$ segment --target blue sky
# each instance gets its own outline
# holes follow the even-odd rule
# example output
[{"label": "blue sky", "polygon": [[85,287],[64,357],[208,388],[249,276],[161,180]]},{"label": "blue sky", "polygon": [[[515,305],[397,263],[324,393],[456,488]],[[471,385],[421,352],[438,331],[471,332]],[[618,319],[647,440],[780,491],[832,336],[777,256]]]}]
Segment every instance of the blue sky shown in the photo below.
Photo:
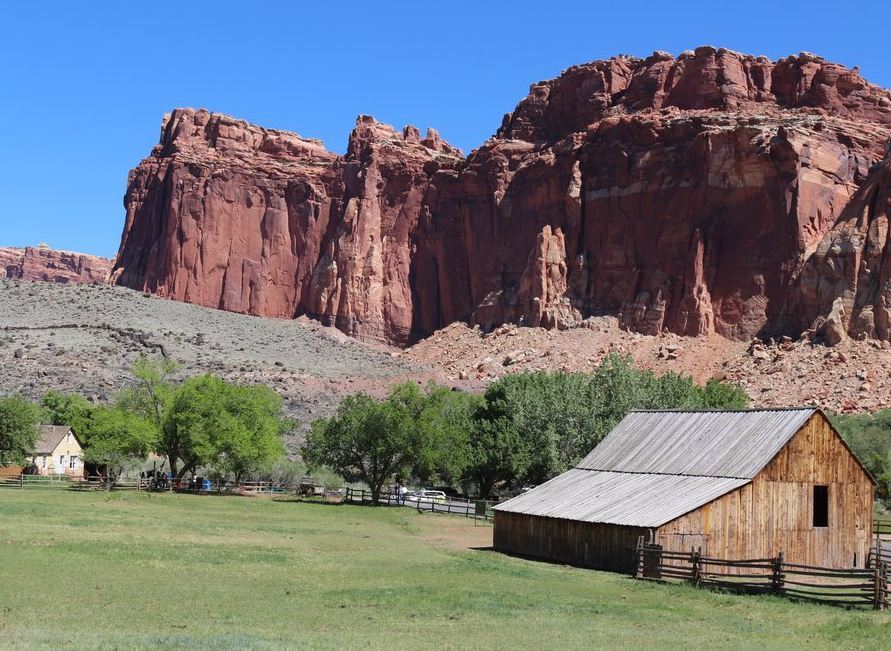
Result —
[{"label": "blue sky", "polygon": [[398,127],[407,123],[438,128],[444,138],[468,152],[491,135],[533,81],[552,77],[568,66],[621,53],[645,56],[658,49],[676,53],[705,43],[774,58],[806,50],[850,66],[858,65],[869,81],[891,88],[891,60],[882,30],[891,24],[891,1],[855,4],[783,1],[711,2],[482,2],[262,2],[30,2],[6,3],[0,11],[0,245],[48,244],[54,247],[112,256],[117,250],[124,214],[122,200],[128,172],[156,144],[162,114],[177,106],[206,107],[260,124],[323,139],[329,148],[342,153],[357,114],[365,113]]}]

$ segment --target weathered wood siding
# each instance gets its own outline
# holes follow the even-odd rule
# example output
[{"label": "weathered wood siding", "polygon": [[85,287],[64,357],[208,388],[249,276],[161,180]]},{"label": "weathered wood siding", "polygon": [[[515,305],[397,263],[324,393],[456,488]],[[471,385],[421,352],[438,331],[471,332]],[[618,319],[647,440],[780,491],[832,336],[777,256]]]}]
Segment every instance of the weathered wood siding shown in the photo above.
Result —
[{"label": "weathered wood siding", "polygon": [[493,542],[495,550],[507,553],[534,557],[578,566],[628,572],[633,569],[633,551],[640,535],[646,537],[648,529],[594,523],[495,511]]},{"label": "weathered wood siding", "polygon": [[[702,547],[703,553],[713,557],[730,558],[754,558],[771,557],[782,551],[789,562],[835,567],[863,566],[869,548],[872,524],[873,484],[854,456],[845,446],[822,414],[816,413],[765,468],[750,483],[659,528],[655,540],[668,550],[689,552],[692,547]],[[827,485],[829,497],[829,526],[813,527],[813,485]]]}]

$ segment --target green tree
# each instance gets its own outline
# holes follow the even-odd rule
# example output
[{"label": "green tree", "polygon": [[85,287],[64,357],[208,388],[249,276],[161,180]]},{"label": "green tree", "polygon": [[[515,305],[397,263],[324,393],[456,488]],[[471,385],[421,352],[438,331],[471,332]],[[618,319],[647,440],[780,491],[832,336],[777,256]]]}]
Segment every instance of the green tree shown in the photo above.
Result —
[{"label": "green tree", "polygon": [[285,456],[282,435],[294,426],[291,421],[283,417],[283,402],[281,396],[267,386],[241,386],[227,383],[223,389],[225,417],[220,428],[215,432],[214,441],[216,466],[232,474],[237,482],[249,475],[270,470],[275,462]]},{"label": "green tree", "polygon": [[33,455],[38,439],[38,426],[40,415],[40,410],[37,405],[20,396],[10,396],[0,398],[0,465],[23,464]]},{"label": "green tree", "polygon": [[41,406],[44,412],[43,419],[47,424],[68,426],[74,430],[85,447],[89,447],[92,434],[92,424],[93,414],[96,406],[81,395],[73,393],[64,394],[55,390],[51,390],[45,394],[41,400]]},{"label": "green tree", "polygon": [[126,467],[145,460],[157,442],[157,432],[152,423],[143,417],[118,407],[97,407],[92,411],[90,445],[84,451],[84,458],[90,462],[107,465],[113,477],[119,477]]},{"label": "green tree", "polygon": [[504,416],[500,405],[496,403],[490,408],[488,400],[478,411],[468,443],[467,462],[464,472],[466,477],[477,485],[480,497],[484,499],[488,497],[497,483],[503,481],[513,482],[526,474],[529,464],[528,452],[530,448],[515,423],[508,417]]},{"label": "green tree", "polygon": [[428,428],[418,426],[419,419],[423,417],[425,402],[424,395],[414,383],[407,383],[394,387],[386,401],[379,401],[364,393],[344,398],[333,417],[314,421],[302,447],[302,457],[310,467],[328,466],[349,481],[362,481],[370,487],[373,503],[378,503],[384,484],[396,474],[405,472],[424,457]]},{"label": "green tree", "polygon": [[266,386],[237,386],[209,374],[187,379],[176,391],[164,419],[159,448],[168,458],[173,474],[179,478],[201,466],[212,467],[221,474],[232,473],[238,482],[249,473],[271,468],[272,464],[284,455],[282,436],[291,423],[282,417],[282,398]]},{"label": "green tree", "polygon": [[539,372],[508,375],[491,384],[485,394],[485,404],[476,411],[469,446],[471,453],[465,476],[476,482],[485,497],[498,481],[513,484],[542,482],[572,466],[598,444],[631,409],[658,409],[743,408],[749,399],[741,389],[712,380],[701,388],[689,377],[670,372],[658,377],[651,372],[635,368],[630,358],[609,354],[592,374]]},{"label": "green tree", "polygon": [[722,382],[715,379],[709,379],[705,385],[701,390],[701,407],[707,409],[743,409],[748,407],[750,399],[743,389],[736,385]]},{"label": "green tree", "polygon": [[846,442],[877,481],[877,496],[885,501],[891,499],[891,410],[885,409],[873,413],[853,414],[838,414],[830,416],[832,421]]},{"label": "green tree", "polygon": [[461,480],[468,462],[468,444],[475,411],[484,402],[481,395],[455,390],[430,382],[423,394],[413,389],[415,427],[419,430],[419,456],[411,465],[411,475],[423,484],[438,479],[444,483],[453,484]]},{"label": "green tree", "polygon": [[165,425],[176,391],[172,378],[178,367],[176,363],[166,358],[156,361],[142,355],[134,362],[131,372],[134,378],[133,382],[119,393],[116,404],[120,409],[149,423],[153,429],[156,446],[155,451],[168,458],[172,474],[176,475],[178,471],[178,462],[176,441],[171,441],[165,430]]}]

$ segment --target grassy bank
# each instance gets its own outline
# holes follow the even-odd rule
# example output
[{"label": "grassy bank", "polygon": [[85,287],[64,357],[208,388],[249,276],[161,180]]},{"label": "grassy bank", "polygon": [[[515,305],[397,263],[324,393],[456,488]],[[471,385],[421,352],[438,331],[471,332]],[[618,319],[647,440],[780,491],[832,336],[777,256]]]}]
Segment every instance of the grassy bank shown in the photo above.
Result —
[{"label": "grassy bank", "polygon": [[463,518],[416,513],[411,510],[179,495],[105,494],[7,490],[0,493],[0,648],[389,648],[667,648],[885,648],[891,636],[891,615],[791,603],[782,599],[721,595],[682,586],[654,585],[620,576],[510,558],[476,548],[490,545],[492,529]]}]

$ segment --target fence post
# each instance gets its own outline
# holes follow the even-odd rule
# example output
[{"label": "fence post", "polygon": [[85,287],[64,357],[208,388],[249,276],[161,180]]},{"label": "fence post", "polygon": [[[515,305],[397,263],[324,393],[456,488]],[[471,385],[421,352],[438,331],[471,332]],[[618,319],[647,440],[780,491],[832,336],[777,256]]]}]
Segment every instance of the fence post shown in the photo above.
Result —
[{"label": "fence post", "polygon": [[639,536],[636,548],[635,547],[634,578],[640,578],[642,574],[643,556],[643,536]]},{"label": "fence post", "polygon": [[24,489],[25,482],[24,478],[25,476],[24,474],[20,474],[19,478],[20,480],[20,488],[23,489]]},{"label": "fence post", "polygon": [[779,594],[783,591],[784,585],[783,563],[784,559],[784,555],[782,551],[780,551],[777,557],[772,562],[773,567],[772,574],[771,589],[774,594]]},{"label": "fence post", "polygon": [[880,563],[881,570],[880,593],[880,610],[886,610],[888,603],[888,578],[887,573],[888,567],[884,562]]},{"label": "fence post", "polygon": [[692,581],[695,586],[700,586],[701,580],[701,546],[698,551],[694,550],[691,551],[692,573]]}]

